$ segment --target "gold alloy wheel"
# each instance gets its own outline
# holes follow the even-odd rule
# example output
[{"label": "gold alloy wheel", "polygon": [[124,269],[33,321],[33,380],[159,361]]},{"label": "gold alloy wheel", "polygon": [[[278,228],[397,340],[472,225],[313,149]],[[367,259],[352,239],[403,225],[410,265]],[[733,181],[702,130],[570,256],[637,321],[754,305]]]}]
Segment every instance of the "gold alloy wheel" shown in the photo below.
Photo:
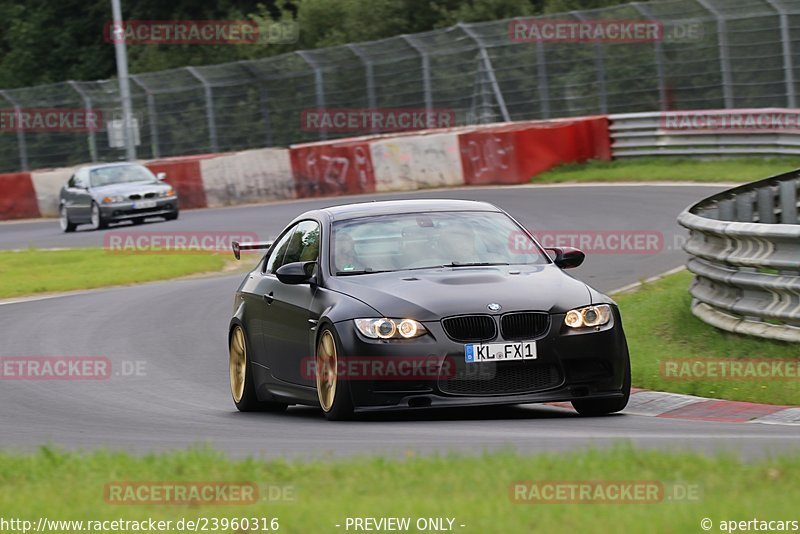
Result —
[{"label": "gold alloy wheel", "polygon": [[242,399],[244,394],[246,370],[247,361],[246,346],[244,338],[244,332],[240,326],[236,326],[231,336],[230,347],[229,351],[230,355],[229,361],[231,390],[234,401],[238,404]]},{"label": "gold alloy wheel", "polygon": [[331,332],[327,330],[322,333],[317,349],[315,360],[316,385],[321,408],[326,412],[330,411],[333,405],[336,392],[337,382],[337,358],[335,341]]}]

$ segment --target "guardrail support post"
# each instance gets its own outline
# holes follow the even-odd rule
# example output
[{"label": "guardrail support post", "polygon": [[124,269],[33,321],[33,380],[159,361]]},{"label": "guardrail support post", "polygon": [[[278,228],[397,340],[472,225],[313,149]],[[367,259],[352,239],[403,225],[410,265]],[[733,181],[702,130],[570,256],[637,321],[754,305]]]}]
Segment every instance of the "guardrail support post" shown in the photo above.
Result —
[{"label": "guardrail support post", "polygon": [[745,192],[747,193],[742,193],[736,196],[735,200],[736,206],[736,221],[741,222],[753,222],[753,192]]},{"label": "guardrail support post", "polygon": [[759,223],[768,224],[773,224],[775,221],[775,204],[774,189],[767,187],[758,189],[757,194],[757,203],[758,207]]},{"label": "guardrail support post", "polygon": [[18,119],[21,112],[21,107],[16,100],[9,95],[6,90],[0,90],[0,96],[3,96],[14,108],[17,119],[16,131],[21,170],[28,171],[29,167],[26,140],[24,131]]},{"label": "guardrail support post", "polygon": [[211,84],[199,72],[196,68],[191,66],[189,67],[185,67],[187,71],[199,81],[200,81],[204,88],[206,103],[208,130],[209,128],[209,136],[210,148],[213,153],[219,152],[219,148],[216,125],[214,108],[213,107],[213,90]]},{"label": "guardrail support post", "polygon": [[798,224],[800,221],[798,221],[797,192],[797,181],[785,181],[779,183],[781,214],[781,224]]}]

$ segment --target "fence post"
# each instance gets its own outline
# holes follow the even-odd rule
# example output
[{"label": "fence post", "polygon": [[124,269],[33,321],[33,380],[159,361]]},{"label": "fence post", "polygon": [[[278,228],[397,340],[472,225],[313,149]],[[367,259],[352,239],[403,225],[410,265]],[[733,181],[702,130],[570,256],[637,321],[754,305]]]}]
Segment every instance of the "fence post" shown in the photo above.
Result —
[{"label": "fence post", "polygon": [[[315,88],[317,108],[320,113],[323,113],[325,108],[324,81],[321,68],[316,60],[312,58],[308,52],[300,50],[295,52],[314,70]],[[327,131],[323,129],[320,129],[320,139],[327,140]]]},{"label": "fence post", "polygon": [[481,37],[474,32],[473,30],[460,21],[457,26],[476,42],[479,48],[481,57],[487,72],[504,122],[510,122],[510,119],[503,96],[496,78],[492,64]]},{"label": "fence post", "polygon": [[785,81],[787,96],[787,107],[792,108],[796,108],[796,95],[795,91],[791,43],[791,34],[788,15],[785,9],[778,4],[775,0],[765,0],[770,6],[778,12],[780,21],[783,59]]},{"label": "fence post", "polygon": [[[596,41],[594,48],[595,48],[595,69],[597,77],[599,109],[600,114],[608,114],[607,93],[605,78],[604,56],[602,44]],[[577,11],[569,12],[581,21],[587,20],[587,17],[581,12]]]},{"label": "fence post", "polygon": [[16,130],[21,170],[26,171],[30,170],[29,167],[26,141],[25,134],[19,119],[21,112],[21,107],[16,100],[9,95],[7,91],[3,90],[0,90],[0,96],[4,97],[14,108],[17,119],[16,121],[17,125]]},{"label": "fence post", "polygon": [[[357,44],[347,44],[346,46],[360,59],[364,66],[365,70],[366,85],[368,108],[371,110],[375,110],[377,106],[375,93],[373,64],[371,60]],[[379,130],[373,125],[372,132],[375,133]]]},{"label": "fence post", "polygon": [[219,152],[219,148],[217,134],[215,116],[213,105],[213,94],[212,87],[208,81],[200,74],[196,68],[191,66],[189,67],[185,67],[188,72],[198,80],[200,81],[204,88],[206,104],[210,146],[211,152],[215,153]]},{"label": "fence post", "polygon": [[730,60],[728,52],[727,35],[726,21],[723,15],[707,0],[696,0],[699,4],[712,14],[717,19],[717,28],[721,75],[722,79],[724,104],[726,109],[732,109],[734,106],[733,89],[730,66]]},{"label": "fence post", "polygon": [[[87,117],[92,113],[92,101],[90,96],[74,81],[70,80],[67,83],[72,89],[76,91],[83,101],[85,110]],[[90,128],[88,134],[90,157],[92,162],[97,162],[97,147],[96,142],[95,129]]]},{"label": "fence post", "polygon": [[[659,101],[659,107],[661,111],[667,111],[669,108],[667,101],[667,96],[665,74],[663,43],[661,39],[654,39],[654,46],[656,69],[658,81]],[[648,19],[652,20],[656,19],[649,7],[638,2],[633,2],[630,5]]]},{"label": "fence post", "polygon": [[431,84],[429,56],[426,50],[414,40],[410,35],[404,34],[400,36],[420,55],[421,60],[423,79],[423,87],[425,104],[426,110],[430,113],[433,109]]},{"label": "fence post", "polygon": [[128,77],[135,82],[141,89],[145,91],[148,111],[148,119],[150,131],[151,143],[151,156],[156,159],[161,157],[160,151],[159,140],[157,116],[155,108],[155,98],[153,93],[146,84],[139,79],[138,75],[132,75]]},{"label": "fence post", "polygon": [[269,113],[269,95],[264,78],[256,68],[252,64],[253,60],[243,60],[239,62],[243,68],[249,72],[254,78],[258,84],[259,94],[260,109],[265,126],[265,147],[272,147],[272,136],[271,119]]}]

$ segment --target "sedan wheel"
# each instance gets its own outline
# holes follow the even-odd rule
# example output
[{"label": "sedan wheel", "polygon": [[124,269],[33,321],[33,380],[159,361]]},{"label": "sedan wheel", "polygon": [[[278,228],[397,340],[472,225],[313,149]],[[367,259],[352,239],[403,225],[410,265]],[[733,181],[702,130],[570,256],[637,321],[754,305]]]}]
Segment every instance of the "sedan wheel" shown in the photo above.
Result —
[{"label": "sedan wheel", "polygon": [[349,419],[353,414],[353,407],[349,388],[346,383],[340,383],[338,379],[338,356],[337,343],[332,330],[325,328],[320,335],[315,356],[315,364],[316,386],[320,405],[326,417],[330,420],[340,420]]},{"label": "sedan wheel", "polygon": [[97,204],[93,202],[91,209],[91,226],[93,230],[103,229],[107,228],[108,224],[103,219]]},{"label": "sedan wheel", "polygon": [[62,232],[73,232],[77,225],[70,222],[65,205],[61,205],[59,209],[59,221]]},{"label": "sedan wheel", "polygon": [[283,403],[259,400],[256,393],[252,371],[249,364],[247,343],[245,332],[241,326],[236,325],[231,332],[229,346],[229,370],[231,393],[237,409],[241,411],[282,411],[287,408],[287,404]]}]

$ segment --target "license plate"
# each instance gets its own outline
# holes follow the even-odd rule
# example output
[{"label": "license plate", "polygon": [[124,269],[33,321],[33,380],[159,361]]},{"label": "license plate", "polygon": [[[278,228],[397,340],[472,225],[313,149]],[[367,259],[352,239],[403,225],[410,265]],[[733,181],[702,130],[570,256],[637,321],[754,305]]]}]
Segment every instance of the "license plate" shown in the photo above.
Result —
[{"label": "license plate", "polygon": [[490,362],[520,360],[537,360],[536,344],[535,340],[530,342],[504,343],[476,344],[469,344],[465,345],[465,359],[467,363]]},{"label": "license plate", "polygon": [[157,206],[157,202],[154,200],[145,200],[143,201],[135,202],[133,206],[135,210],[136,209],[143,209],[154,208]]}]

